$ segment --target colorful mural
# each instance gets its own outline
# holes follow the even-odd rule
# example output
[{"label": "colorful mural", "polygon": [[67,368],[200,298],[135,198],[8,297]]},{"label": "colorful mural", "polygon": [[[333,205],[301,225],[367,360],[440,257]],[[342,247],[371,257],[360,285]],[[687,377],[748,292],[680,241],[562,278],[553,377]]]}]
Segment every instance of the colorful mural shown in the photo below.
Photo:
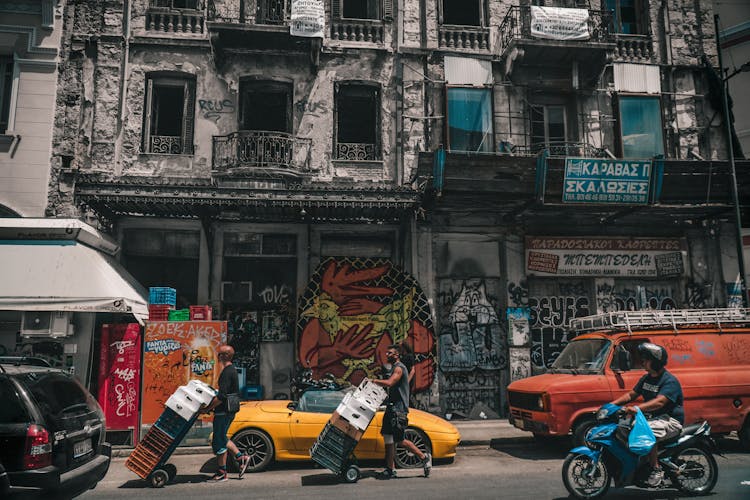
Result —
[{"label": "colorful mural", "polygon": [[429,305],[427,299],[415,279],[385,259],[329,258],[318,267],[300,301],[298,359],[304,368],[311,368],[314,380],[332,375],[338,382],[347,382],[356,385],[365,377],[379,378],[388,345],[405,343],[413,350],[415,359],[415,373],[412,385],[415,392],[425,391],[432,385],[435,374],[435,341]]}]

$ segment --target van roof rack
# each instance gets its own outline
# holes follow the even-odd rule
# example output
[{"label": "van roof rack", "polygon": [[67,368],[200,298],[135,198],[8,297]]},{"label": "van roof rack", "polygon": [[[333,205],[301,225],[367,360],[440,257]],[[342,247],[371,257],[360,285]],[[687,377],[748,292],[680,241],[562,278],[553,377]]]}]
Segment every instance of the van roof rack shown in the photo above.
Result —
[{"label": "van roof rack", "polygon": [[736,327],[740,324],[750,324],[750,309],[744,308],[721,308],[719,309],[683,309],[661,310],[621,311],[600,314],[571,319],[569,325],[569,330],[579,333],[598,331],[626,331],[632,334],[632,329],[651,329],[663,327],[671,327],[676,333],[679,327],[714,324],[721,330],[723,324],[731,324]]}]

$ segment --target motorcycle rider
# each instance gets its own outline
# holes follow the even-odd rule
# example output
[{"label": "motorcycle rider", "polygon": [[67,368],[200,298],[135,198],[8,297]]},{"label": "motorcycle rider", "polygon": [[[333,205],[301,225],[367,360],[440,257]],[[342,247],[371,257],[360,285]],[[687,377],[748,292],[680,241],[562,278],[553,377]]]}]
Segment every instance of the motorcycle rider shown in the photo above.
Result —
[{"label": "motorcycle rider", "polygon": [[648,484],[653,487],[659,486],[663,480],[665,474],[658,462],[658,443],[680,435],[684,421],[683,394],[681,386],[676,377],[664,368],[669,357],[664,347],[648,342],[644,342],[638,345],[637,350],[643,367],[647,372],[638,382],[632,390],[613,401],[612,404],[620,406],[630,403],[642,395],[645,402],[639,405],[628,405],[623,408],[629,415],[635,414],[638,407],[644,413],[657,441],[657,445],[652,448],[648,455],[651,468],[651,472],[648,479]]}]

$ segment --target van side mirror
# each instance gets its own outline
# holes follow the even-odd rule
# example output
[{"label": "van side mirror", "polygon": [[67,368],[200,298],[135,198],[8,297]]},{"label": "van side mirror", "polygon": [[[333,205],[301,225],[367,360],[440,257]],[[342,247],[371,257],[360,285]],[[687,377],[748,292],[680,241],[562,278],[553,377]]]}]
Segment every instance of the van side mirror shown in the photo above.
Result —
[{"label": "van side mirror", "polygon": [[613,370],[622,372],[631,370],[631,359],[630,352],[621,345],[616,348]]}]

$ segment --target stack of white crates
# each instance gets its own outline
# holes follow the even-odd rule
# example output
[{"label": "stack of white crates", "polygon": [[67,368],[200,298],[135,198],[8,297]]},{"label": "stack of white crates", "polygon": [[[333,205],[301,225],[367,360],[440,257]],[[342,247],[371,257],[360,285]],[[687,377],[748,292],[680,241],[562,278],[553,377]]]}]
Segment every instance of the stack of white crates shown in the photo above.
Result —
[{"label": "stack of white crates", "polygon": [[368,379],[364,379],[357,389],[353,392],[347,394],[337,408],[336,413],[350,423],[352,426],[361,431],[366,430],[376,413],[387,397],[387,392],[381,387],[375,384]]},{"label": "stack of white crates", "polygon": [[170,396],[165,405],[187,421],[191,420],[203,406],[208,406],[217,392],[210,386],[199,380],[191,380],[187,385],[181,386]]}]

